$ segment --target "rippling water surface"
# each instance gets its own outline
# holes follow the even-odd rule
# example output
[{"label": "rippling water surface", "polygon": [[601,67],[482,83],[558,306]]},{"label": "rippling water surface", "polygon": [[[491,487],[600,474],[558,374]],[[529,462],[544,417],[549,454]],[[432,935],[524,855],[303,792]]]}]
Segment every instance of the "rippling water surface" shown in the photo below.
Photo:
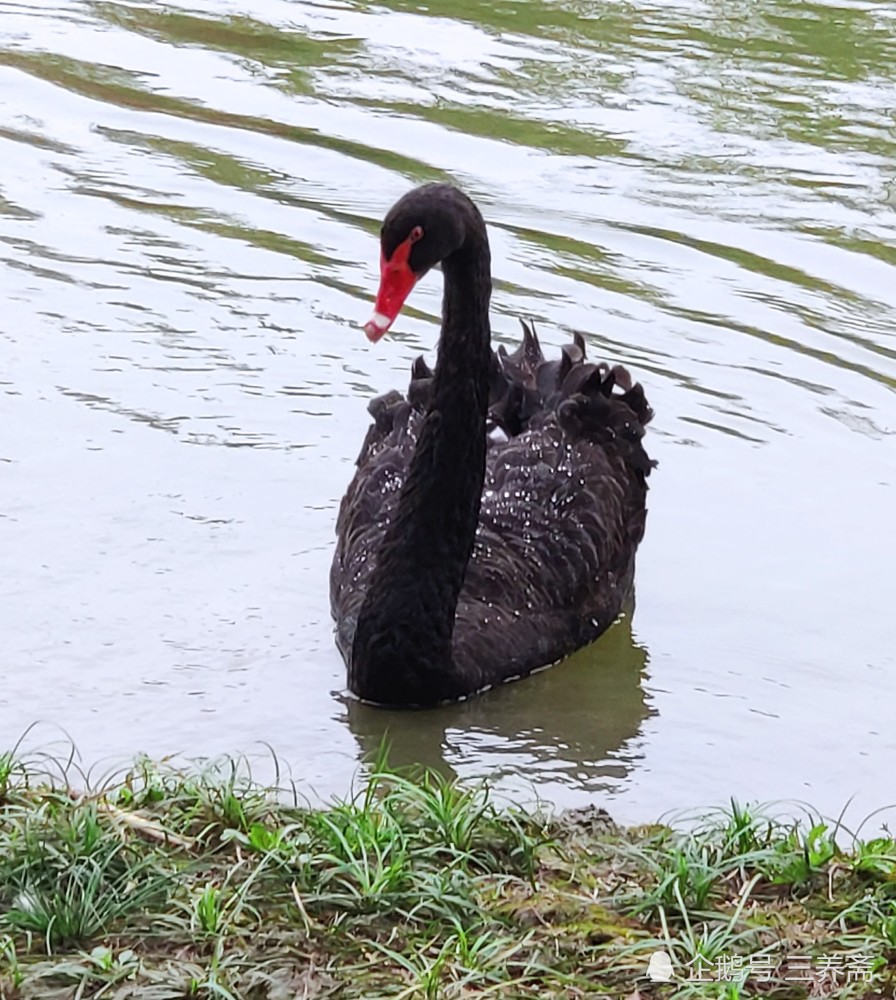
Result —
[{"label": "rippling water surface", "polygon": [[[896,532],[896,14],[875,0],[721,2],[385,1],[0,2],[0,624],[3,638],[0,743],[8,747],[33,720],[32,745],[69,732],[86,763],[127,761],[134,753],[208,755],[270,744],[309,794],[345,792],[362,756],[389,730],[396,761],[421,760],[567,806],[597,799],[626,821],[728,797],[802,797],[833,813],[851,796],[862,811],[892,801]],[[394,199],[415,183],[453,179],[477,198],[490,224],[495,264],[494,336],[512,342],[520,314],[533,316],[550,348],[585,329],[592,355],[627,362],[644,383],[657,414],[649,444],[658,461],[639,566],[636,611],[568,664],[455,709],[413,714],[381,713],[348,701],[329,619],[327,577],[337,505],[367,426],[367,399],[406,381],[411,359],[433,349],[441,294],[438,274],[423,281],[395,335],[372,348],[360,332],[377,280],[379,220]]]}]

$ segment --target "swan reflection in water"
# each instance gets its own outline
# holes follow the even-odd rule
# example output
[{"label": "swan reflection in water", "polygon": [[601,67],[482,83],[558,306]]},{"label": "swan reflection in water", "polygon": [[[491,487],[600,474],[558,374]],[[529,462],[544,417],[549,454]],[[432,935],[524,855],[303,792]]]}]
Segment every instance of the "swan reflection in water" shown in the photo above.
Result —
[{"label": "swan reflection in water", "polygon": [[389,748],[388,761],[393,767],[424,766],[450,777],[488,778],[491,783],[509,784],[563,805],[573,804],[574,796],[617,789],[641,756],[637,742],[644,722],[657,712],[646,701],[641,679],[648,661],[647,649],[633,637],[630,605],[621,619],[594,643],[577,651],[563,662],[522,682],[506,684],[480,697],[434,709],[410,711],[386,710],[346,698],[347,722],[365,759],[373,759],[385,739]]}]

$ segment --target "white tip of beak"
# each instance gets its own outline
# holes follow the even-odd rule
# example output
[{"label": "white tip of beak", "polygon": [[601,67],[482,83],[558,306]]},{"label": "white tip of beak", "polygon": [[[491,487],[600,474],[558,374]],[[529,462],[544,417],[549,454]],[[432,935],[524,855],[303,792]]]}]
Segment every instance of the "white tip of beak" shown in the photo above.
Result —
[{"label": "white tip of beak", "polygon": [[386,333],[390,326],[392,321],[382,313],[374,312],[370,319],[364,326],[364,330],[366,335],[371,342],[376,342]]}]

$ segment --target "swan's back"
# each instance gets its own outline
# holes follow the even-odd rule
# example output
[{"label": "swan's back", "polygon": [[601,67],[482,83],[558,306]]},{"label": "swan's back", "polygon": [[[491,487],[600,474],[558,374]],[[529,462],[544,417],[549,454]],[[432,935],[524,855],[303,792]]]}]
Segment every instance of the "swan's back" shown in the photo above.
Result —
[{"label": "swan's back", "polygon": [[[524,343],[512,356],[500,349],[492,358],[486,470],[478,528],[455,618],[453,657],[458,670],[470,679],[469,690],[527,674],[558,659],[597,637],[618,615],[631,586],[636,548],[644,533],[646,482],[651,466],[641,440],[652,414],[639,385],[633,385],[625,369],[586,363],[582,338],[563,348],[559,360],[545,361],[533,329],[524,325]],[[406,398],[394,391],[370,403],[373,420],[358,459],[357,472],[342,502],[337,523],[337,546],[331,572],[331,602],[340,648],[348,659],[355,625],[382,538],[392,518],[428,404],[431,373],[421,359],[417,359]]]}]

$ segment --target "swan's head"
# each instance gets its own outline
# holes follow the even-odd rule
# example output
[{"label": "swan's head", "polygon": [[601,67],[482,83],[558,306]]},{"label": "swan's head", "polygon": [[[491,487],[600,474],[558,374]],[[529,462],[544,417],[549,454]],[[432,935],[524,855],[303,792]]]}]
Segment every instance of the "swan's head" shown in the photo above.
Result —
[{"label": "swan's head", "polygon": [[470,200],[455,187],[445,184],[429,184],[414,189],[400,199],[388,213],[381,229],[381,279],[372,317],[364,326],[365,333],[372,342],[379,340],[394,322],[414,285],[427,271],[463,246],[471,224],[483,225],[478,211]]}]

